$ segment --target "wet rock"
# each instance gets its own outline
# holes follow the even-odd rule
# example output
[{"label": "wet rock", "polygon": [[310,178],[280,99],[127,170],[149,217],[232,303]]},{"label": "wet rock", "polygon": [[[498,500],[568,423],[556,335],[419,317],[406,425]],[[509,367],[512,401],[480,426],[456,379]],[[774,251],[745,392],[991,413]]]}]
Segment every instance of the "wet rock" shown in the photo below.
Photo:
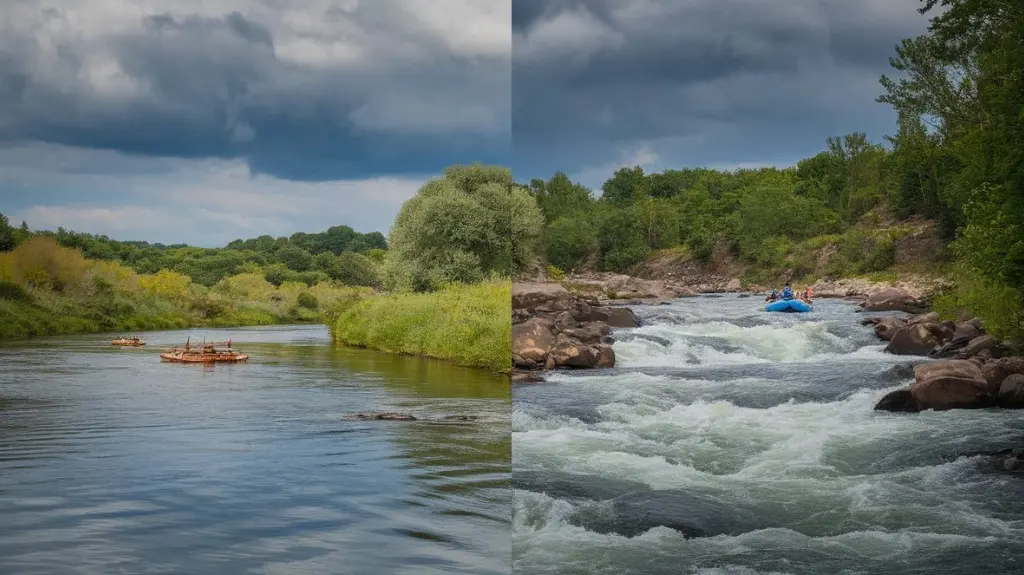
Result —
[{"label": "wet rock", "polygon": [[577,328],[576,327],[563,329],[561,333],[567,336],[578,340],[582,343],[589,344],[600,343],[603,337],[609,335],[610,329],[608,324],[601,322],[590,322]]},{"label": "wet rock", "polygon": [[940,320],[940,315],[936,312],[931,312],[915,316],[907,320],[907,325],[911,325],[931,323],[938,323]]},{"label": "wet rock", "polygon": [[955,356],[965,347],[969,344],[971,340],[963,337],[953,337],[955,338],[936,348],[929,353],[929,356],[935,358],[951,358]]},{"label": "wet rock", "polygon": [[937,324],[932,331],[938,338],[940,342],[944,344],[950,341],[954,338],[956,327],[955,323],[947,320]]},{"label": "wet rock", "polygon": [[998,403],[1000,407],[1018,409],[1024,407],[1024,374],[1013,374],[1006,377],[1001,383],[998,393]]},{"label": "wet rock", "polygon": [[538,367],[544,365],[548,357],[549,350],[555,344],[554,323],[547,319],[536,317],[512,326],[512,339],[513,345],[512,349],[514,365],[518,367]]},{"label": "wet rock", "polygon": [[909,325],[896,330],[888,344],[886,351],[895,355],[912,355],[927,356],[939,343],[938,338],[923,325]]},{"label": "wet rock", "polygon": [[938,362],[915,366],[915,381],[910,388],[916,406],[922,410],[932,409],[938,411],[953,409],[966,409],[990,407],[995,405],[995,397],[991,392],[979,365],[973,361],[955,360]]},{"label": "wet rock", "polygon": [[921,410],[917,405],[911,390],[909,388],[892,391],[888,393],[875,405],[874,410],[880,411],[901,412],[917,412]]},{"label": "wet rock", "polygon": [[990,350],[990,353],[1000,343],[995,338],[989,335],[981,335],[969,341],[967,345],[959,351],[957,355],[964,359],[975,356],[983,350]]},{"label": "wet rock", "polygon": [[592,322],[597,321],[606,323],[611,327],[627,328],[632,327],[637,327],[641,324],[639,320],[631,309],[622,307],[594,307],[589,310],[589,313],[577,316],[577,319],[582,322]]},{"label": "wet rock", "polygon": [[513,372],[511,376],[511,383],[541,383],[545,381],[543,377],[535,373],[523,372]]},{"label": "wet rock", "polygon": [[594,347],[597,353],[597,361],[594,367],[603,368],[607,368],[614,367],[616,359],[613,347],[610,344],[602,343],[595,346]]},{"label": "wet rock", "polygon": [[409,414],[390,412],[381,412],[379,413],[358,413],[350,416],[351,419],[364,420],[378,420],[401,421],[417,421],[417,418]]},{"label": "wet rock", "polygon": [[1004,380],[1011,375],[1018,374],[1024,374],[1024,357],[1015,356],[996,359],[987,362],[983,365],[982,370],[983,376],[986,380],[992,393],[998,393],[1001,386]]},{"label": "wet rock", "polygon": [[861,305],[862,311],[871,311],[875,312],[884,311],[902,311],[912,313],[919,311],[919,305],[917,299],[912,296],[904,290],[899,288],[886,288],[873,293],[868,296]]},{"label": "wet rock", "polygon": [[892,317],[884,317],[880,318],[871,318],[879,320],[874,323],[874,332],[876,336],[885,341],[891,341],[896,332],[905,326],[904,322],[898,318]]},{"label": "wet rock", "polygon": [[560,334],[556,339],[556,343],[549,353],[545,368],[552,369],[564,367],[573,368],[585,368],[596,367],[600,358],[600,353],[596,346],[588,346],[574,339]]},{"label": "wet rock", "polygon": [[962,339],[972,340],[984,334],[984,331],[981,322],[976,318],[971,320],[958,322],[954,333],[953,338],[957,340]]}]

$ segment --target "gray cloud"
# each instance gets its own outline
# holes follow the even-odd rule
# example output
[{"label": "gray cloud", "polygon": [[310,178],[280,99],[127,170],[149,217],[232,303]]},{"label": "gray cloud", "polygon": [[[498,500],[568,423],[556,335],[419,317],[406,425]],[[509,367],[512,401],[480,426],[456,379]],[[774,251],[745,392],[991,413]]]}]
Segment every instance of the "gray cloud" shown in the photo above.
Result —
[{"label": "gray cloud", "polygon": [[765,162],[786,164],[823,149],[827,136],[863,130],[876,139],[893,129],[893,114],[875,101],[879,75],[888,72],[888,58],[898,40],[923,32],[928,22],[916,11],[918,0],[789,0],[780,3],[755,0],[517,0],[513,5],[513,118],[514,168],[519,178],[548,177],[557,169],[588,178],[595,187],[619,165],[643,158],[652,169],[699,165],[725,166]]},{"label": "gray cloud", "polygon": [[392,173],[430,173],[456,161],[508,161],[510,125],[509,1],[309,0],[6,0],[0,27],[0,143],[18,145],[33,141],[154,156],[245,159],[255,172],[299,180],[322,180]]},{"label": "gray cloud", "polygon": [[299,231],[312,232],[343,224],[363,232],[378,231],[386,233],[401,204],[421,186],[425,177],[379,177],[356,180],[313,182],[293,181],[255,173],[241,160],[188,160],[127,155],[118,152],[37,144],[18,148],[0,148],[0,212],[16,223],[25,220],[33,230],[63,228],[106,235],[120,240],[143,240],[214,247],[224,245],[234,239],[263,235],[286,236]]}]

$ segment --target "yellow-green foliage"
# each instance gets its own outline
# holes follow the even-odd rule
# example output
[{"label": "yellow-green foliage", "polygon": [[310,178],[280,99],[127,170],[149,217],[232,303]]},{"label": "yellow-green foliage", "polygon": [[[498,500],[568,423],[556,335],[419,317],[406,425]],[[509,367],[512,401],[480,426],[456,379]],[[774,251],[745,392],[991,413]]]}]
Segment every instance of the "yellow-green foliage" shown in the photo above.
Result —
[{"label": "yellow-green foliage", "polygon": [[553,265],[549,264],[546,269],[547,274],[550,279],[557,282],[561,281],[565,278],[565,274],[563,270]]},{"label": "yellow-green foliage", "polygon": [[343,345],[368,348],[395,353],[420,355],[454,361],[462,365],[480,367],[503,373],[511,371],[511,284],[507,281],[491,281],[470,285],[454,284],[432,293],[408,293],[368,297],[340,302],[332,315],[331,332],[336,341]]},{"label": "yellow-green foliage", "polygon": [[0,255],[0,338],[70,333],[180,328],[196,325],[222,326],[253,325],[323,321],[323,306],[298,306],[300,294],[307,293],[319,304],[335,302],[351,293],[365,292],[331,283],[318,284],[309,289],[304,283],[286,282],[279,287],[269,284],[261,273],[247,273],[225,278],[212,289],[197,284],[188,276],[165,269],[153,274],[141,275],[117,262],[87,259],[77,250],[60,246],[53,237],[38,236],[27,241],[12,251]]}]

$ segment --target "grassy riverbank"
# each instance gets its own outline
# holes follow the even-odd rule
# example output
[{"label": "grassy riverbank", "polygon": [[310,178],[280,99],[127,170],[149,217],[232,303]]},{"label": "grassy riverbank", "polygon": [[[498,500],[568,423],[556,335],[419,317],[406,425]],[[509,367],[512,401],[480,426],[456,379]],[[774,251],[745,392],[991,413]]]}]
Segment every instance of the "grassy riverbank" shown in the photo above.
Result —
[{"label": "grassy riverbank", "polygon": [[333,337],[340,344],[395,353],[418,355],[453,361],[461,365],[485,368],[500,373],[508,373],[511,368],[511,284],[507,281],[492,281],[474,284],[453,284],[435,292],[383,295],[351,300],[339,306],[331,315],[329,326]]},{"label": "grassy riverbank", "polygon": [[117,331],[124,332],[204,326],[219,327],[250,325],[266,325],[324,321],[324,310],[342,298],[373,292],[365,288],[349,288],[330,281],[310,285],[300,282],[284,282],[279,285],[269,283],[261,272],[251,272],[225,277],[209,288],[195,283],[190,276],[167,270],[151,274],[141,274],[117,262],[88,259],[78,250],[61,246],[52,237],[34,237],[10,252],[0,253],[0,338],[16,338],[36,336]]}]

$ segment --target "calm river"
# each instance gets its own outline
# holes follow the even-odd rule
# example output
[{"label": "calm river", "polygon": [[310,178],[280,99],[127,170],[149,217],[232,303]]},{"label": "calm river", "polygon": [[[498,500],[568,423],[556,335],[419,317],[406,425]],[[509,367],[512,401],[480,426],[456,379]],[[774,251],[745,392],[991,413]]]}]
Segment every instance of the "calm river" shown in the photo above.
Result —
[{"label": "calm river", "polygon": [[[508,379],[435,361],[334,348],[323,326],[278,327],[146,333],[144,349],[118,349],[104,336],[76,336],[0,344],[0,573],[9,574],[223,574],[508,573],[511,555],[509,392]],[[234,346],[250,354],[249,364],[207,366],[160,363],[159,350],[183,343],[190,333],[193,339],[233,340]],[[419,421],[352,421],[345,415],[373,410],[412,413]],[[445,416],[470,416],[471,421],[444,420]]]},{"label": "calm river", "polygon": [[558,374],[545,384],[518,385],[513,389],[514,573],[525,575],[795,574],[808,575],[1004,574],[1024,572],[1024,480],[1004,473],[978,452],[1024,445],[1024,418],[1019,411],[971,410],[901,414],[874,412],[873,405],[887,392],[913,380],[911,365],[927,359],[889,356],[849,302],[820,300],[812,314],[764,313],[759,299],[724,296],[682,299],[666,306],[635,307],[645,326],[616,331],[619,366],[612,370]]}]

